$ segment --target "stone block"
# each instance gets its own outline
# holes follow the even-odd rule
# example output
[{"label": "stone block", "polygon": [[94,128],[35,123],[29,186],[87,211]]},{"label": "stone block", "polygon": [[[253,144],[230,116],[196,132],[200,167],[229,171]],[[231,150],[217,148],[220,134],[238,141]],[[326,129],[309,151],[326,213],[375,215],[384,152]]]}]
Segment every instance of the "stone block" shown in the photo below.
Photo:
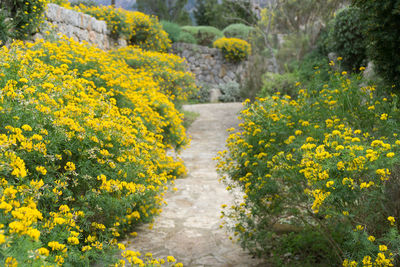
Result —
[{"label": "stone block", "polygon": [[45,17],[50,21],[61,21],[61,7],[55,4],[49,3],[45,12]]},{"label": "stone block", "polygon": [[219,102],[219,98],[221,95],[221,93],[219,89],[217,88],[213,88],[211,89],[210,90],[210,101],[211,103],[215,103]]},{"label": "stone block", "polygon": [[79,28],[81,27],[80,20],[80,16],[78,12],[71,10],[63,8],[62,9],[62,19],[64,22],[65,23],[71,25],[69,26],[79,27]]}]

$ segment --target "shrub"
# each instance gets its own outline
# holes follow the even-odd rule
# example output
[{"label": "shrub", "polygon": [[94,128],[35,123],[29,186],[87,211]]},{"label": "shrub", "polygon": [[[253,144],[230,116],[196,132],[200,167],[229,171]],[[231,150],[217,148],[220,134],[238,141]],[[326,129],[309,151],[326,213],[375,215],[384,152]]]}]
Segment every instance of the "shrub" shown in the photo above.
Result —
[{"label": "shrub", "polygon": [[260,97],[264,97],[272,95],[278,92],[289,95],[293,96],[295,93],[295,85],[298,80],[298,75],[295,73],[285,73],[283,74],[268,72],[263,75],[263,86],[260,92]]},{"label": "shrub", "polygon": [[185,27],[181,27],[182,31],[187,32],[194,36],[197,40],[197,44],[205,46],[211,46],[214,41],[219,38],[223,37],[223,35],[221,31],[214,27],[208,26],[183,26]]},{"label": "shrub", "polygon": [[251,27],[243,24],[237,23],[239,24],[232,24],[228,26],[222,31],[225,37],[230,38],[236,38],[245,40],[249,40],[249,37],[254,28]]},{"label": "shrub", "polygon": [[46,0],[4,0],[0,2],[0,9],[9,13],[5,14],[12,19],[12,30],[10,33],[11,38],[26,40],[29,36],[36,32],[39,26],[43,20],[43,14],[47,4]]},{"label": "shrub", "polygon": [[240,39],[234,38],[220,38],[213,43],[213,46],[220,49],[224,55],[225,58],[230,61],[234,62],[238,62],[243,60],[247,58],[251,53],[251,45],[245,41]]},{"label": "shrub", "polygon": [[[0,222],[2,226],[0,234],[0,265],[7,266],[6,262],[17,262],[22,266],[50,266],[54,265],[77,266],[89,266],[98,261],[105,265],[123,266],[113,255],[117,252],[125,249],[123,244],[118,244],[118,240],[132,232],[139,223],[151,221],[153,216],[159,213],[163,201],[162,195],[171,180],[185,172],[182,161],[166,155],[167,148],[179,147],[187,143],[181,115],[170,100],[175,97],[163,95],[160,83],[154,80],[152,70],[145,67],[131,68],[118,53],[107,53],[97,48],[85,46],[69,39],[63,39],[53,43],[41,40],[34,43],[17,42],[0,50],[0,85],[1,90],[0,125]],[[129,262],[140,262],[136,252],[128,251],[122,254]],[[170,69],[179,68],[179,62],[170,62]]]},{"label": "shrub", "polygon": [[[239,188],[244,192],[231,208],[224,208],[223,213],[242,246],[258,255],[282,259],[284,254],[291,250],[290,266],[298,266],[308,260],[307,266],[330,266],[334,265],[353,266],[397,266],[400,240],[398,233],[400,210],[398,197],[393,197],[399,189],[398,164],[400,159],[399,120],[398,97],[392,93],[389,97],[373,86],[362,86],[361,75],[331,72],[329,81],[307,88],[298,83],[297,99],[277,94],[260,99],[251,104],[247,103],[241,114],[242,122],[238,133],[234,133],[227,139],[227,149],[217,157],[219,170],[229,189]],[[323,240],[325,247],[322,253],[312,240]],[[318,68],[314,75],[321,75]]]},{"label": "shrub", "polygon": [[230,83],[223,84],[219,86],[219,89],[221,93],[221,96],[219,97],[219,101],[224,102],[236,102],[241,100],[240,92],[241,94],[240,85],[236,82],[228,82]]},{"label": "shrub", "polygon": [[167,51],[170,47],[170,41],[168,38],[168,34],[163,30],[161,25],[156,17],[143,14],[145,13],[128,11],[120,8],[117,9],[110,6],[103,6],[95,7],[97,6],[87,7],[81,4],[73,9],[92,15],[98,19],[106,21],[109,29],[114,39],[122,38],[126,38],[129,44],[138,46],[146,50],[163,51]]},{"label": "shrub", "polygon": [[71,1],[70,4],[72,6],[78,6],[82,4],[83,5],[87,7],[94,7],[99,5],[94,1],[92,0],[73,0],[75,1]]},{"label": "shrub", "polygon": [[168,38],[173,42],[177,42],[179,39],[181,33],[181,29],[179,25],[175,23],[167,21],[161,21],[161,25],[162,25],[164,31],[168,34]]},{"label": "shrub", "polygon": [[346,68],[349,71],[359,71],[360,66],[366,66],[366,45],[364,32],[365,32],[366,25],[364,20],[362,20],[362,15],[360,9],[355,7],[349,7],[340,11],[336,16],[334,20],[333,29],[331,40],[333,45],[334,52],[343,58],[342,66]]},{"label": "shrub", "polygon": [[197,40],[196,39],[193,35],[188,32],[184,32],[182,31],[179,36],[178,40],[176,41],[180,42],[185,43],[197,44]]},{"label": "shrub", "polygon": [[126,61],[128,65],[135,69],[140,69],[152,73],[154,81],[156,81],[161,91],[170,98],[171,101],[174,102],[175,106],[180,107],[182,103],[195,94],[197,90],[195,83],[195,79],[193,74],[186,71],[186,66],[183,59],[175,55],[150,51],[143,51],[143,50],[131,47],[127,47],[125,48],[120,48],[112,53],[115,54],[120,58],[122,58]]},{"label": "shrub", "polygon": [[128,38],[131,31],[131,25],[128,25],[128,19],[125,12],[121,9],[117,9],[113,7],[109,6],[86,6],[82,4],[74,8],[81,12],[85,13],[94,17],[97,19],[105,21],[110,32],[112,38],[116,40],[120,38]]},{"label": "shrub", "polygon": [[210,101],[210,85],[204,83],[199,85],[199,90],[198,90],[196,95],[192,96],[189,100],[191,101],[189,102],[200,103],[206,103]]},{"label": "shrub", "polygon": [[157,17],[147,15],[143,13],[139,12],[124,11],[128,19],[127,22],[130,28],[130,35],[128,41],[129,45],[136,45],[146,50],[160,51],[166,51],[171,47],[171,42],[168,38],[168,34],[162,29],[162,25],[158,21]]}]

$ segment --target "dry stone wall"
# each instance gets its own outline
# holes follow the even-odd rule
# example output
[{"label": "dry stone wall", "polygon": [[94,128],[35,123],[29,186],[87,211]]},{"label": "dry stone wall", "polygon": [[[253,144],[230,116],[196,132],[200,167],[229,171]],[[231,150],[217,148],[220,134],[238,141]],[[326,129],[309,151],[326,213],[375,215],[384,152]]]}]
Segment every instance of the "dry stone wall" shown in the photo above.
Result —
[{"label": "dry stone wall", "polygon": [[239,63],[232,63],[225,60],[220,50],[215,48],[211,48],[207,47],[184,43],[173,43],[173,52],[179,56],[186,59],[189,71],[193,72],[196,76],[196,83],[199,85],[207,84],[214,87],[232,82],[242,84],[245,78],[248,62],[244,61]]},{"label": "dry stone wall", "polygon": [[[103,50],[107,50],[113,47],[115,42],[109,35],[106,22],[98,20],[86,14],[64,8],[55,4],[48,4],[45,14],[46,21],[47,21],[41,31],[35,38],[41,38],[44,32],[53,27],[55,31],[81,42],[85,41],[98,47]],[[122,39],[116,45],[126,45]]]}]

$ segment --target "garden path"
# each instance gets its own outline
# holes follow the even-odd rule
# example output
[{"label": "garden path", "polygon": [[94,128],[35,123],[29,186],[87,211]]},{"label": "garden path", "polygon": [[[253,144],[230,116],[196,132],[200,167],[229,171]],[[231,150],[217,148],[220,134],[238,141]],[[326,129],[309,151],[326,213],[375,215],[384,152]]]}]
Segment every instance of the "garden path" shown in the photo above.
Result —
[{"label": "garden path", "polygon": [[220,228],[221,205],[232,203],[233,197],[225,190],[225,186],[218,182],[218,177],[215,168],[215,162],[211,159],[216,156],[217,152],[224,149],[225,141],[228,135],[225,129],[238,125],[237,115],[241,108],[241,103],[228,103],[224,104],[201,104],[184,106],[185,110],[201,114],[188,130],[188,134],[192,137],[191,145],[183,151],[181,156],[185,162],[188,170],[188,177],[176,180],[177,192],[170,192],[166,194],[165,199],[168,205],[163,208],[163,212],[156,218],[152,230],[144,224],[138,231],[138,236],[129,240],[131,244],[126,247],[134,251],[152,252],[155,258],[165,257],[171,255],[186,266],[195,267],[205,266],[216,267],[243,267],[264,266],[260,262],[242,250],[238,244],[231,241],[225,230]]}]

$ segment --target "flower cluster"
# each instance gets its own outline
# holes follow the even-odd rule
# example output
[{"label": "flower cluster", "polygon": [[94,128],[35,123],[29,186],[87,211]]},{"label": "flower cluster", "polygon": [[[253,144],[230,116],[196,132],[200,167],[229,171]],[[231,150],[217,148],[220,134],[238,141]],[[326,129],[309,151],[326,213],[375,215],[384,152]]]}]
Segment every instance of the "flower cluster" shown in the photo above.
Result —
[{"label": "flower cluster", "polygon": [[172,54],[169,54],[151,51],[145,51],[141,49],[132,47],[125,47],[112,52],[125,59],[126,63],[135,69],[141,69],[153,73],[153,79],[158,83],[164,94],[165,94],[174,102],[175,106],[179,106],[184,101],[193,95],[197,89],[195,85],[195,79],[193,74],[189,72],[186,72],[186,67],[184,59]]},{"label": "flower cluster", "polygon": [[[360,77],[335,72],[330,74],[331,80],[327,83],[306,90],[297,82],[298,94],[296,99],[278,94],[259,99],[252,104],[246,103],[241,115],[240,131],[232,134],[227,141],[228,150],[220,152],[218,167],[229,189],[240,188],[244,194],[237,204],[222,212],[237,223],[232,226],[242,245],[255,253],[281,255],[290,251],[302,260],[307,257],[317,261],[336,262],[345,266],[393,266],[399,242],[396,221],[400,214],[399,201],[395,196],[400,188],[396,165],[399,160],[400,149],[398,96],[394,95],[379,95],[375,87],[362,85]],[[316,69],[315,82],[321,73]]]},{"label": "flower cluster", "polygon": [[222,37],[224,38],[217,39],[213,44],[214,47],[221,49],[226,59],[230,61],[237,62],[241,61],[247,58],[251,53],[251,46],[247,41],[236,38],[230,38]]},{"label": "flower cluster", "polygon": [[[181,175],[186,171],[180,159],[167,156],[166,149],[184,146],[188,141],[182,123],[182,116],[171,101],[175,96],[162,93],[167,91],[180,92],[169,88],[163,88],[164,84],[153,78],[152,68],[144,67],[131,68],[122,56],[132,57],[143,52],[133,48],[108,53],[64,37],[56,42],[38,41],[31,43],[14,42],[9,48],[3,47],[0,51],[0,253],[0,265],[9,266],[23,265],[46,266],[62,265],[73,266],[88,266],[95,261],[123,266],[124,261],[119,261],[113,256],[117,250],[126,248],[117,241],[134,230],[139,223],[151,221],[153,216],[161,212],[164,192],[177,176]],[[160,264],[163,262],[151,257],[141,260],[139,252],[125,251],[123,256],[132,264]],[[177,60],[169,65],[171,71],[179,65]]]},{"label": "flower cluster", "polygon": [[116,39],[121,38],[126,38],[129,44],[137,46],[146,50],[162,51],[166,51],[171,47],[171,42],[168,38],[168,34],[162,29],[162,25],[158,21],[157,17],[148,15],[137,11],[128,11],[120,8],[116,8],[109,6],[87,7],[82,4],[74,8],[74,9],[80,12],[86,13],[100,20],[105,20],[112,35]]},{"label": "flower cluster", "polygon": [[44,11],[49,0],[5,0],[0,2],[0,9],[10,13],[7,14],[11,19],[11,25],[12,31],[9,32],[10,38],[26,39],[37,30],[39,26],[43,20],[44,16]]}]

